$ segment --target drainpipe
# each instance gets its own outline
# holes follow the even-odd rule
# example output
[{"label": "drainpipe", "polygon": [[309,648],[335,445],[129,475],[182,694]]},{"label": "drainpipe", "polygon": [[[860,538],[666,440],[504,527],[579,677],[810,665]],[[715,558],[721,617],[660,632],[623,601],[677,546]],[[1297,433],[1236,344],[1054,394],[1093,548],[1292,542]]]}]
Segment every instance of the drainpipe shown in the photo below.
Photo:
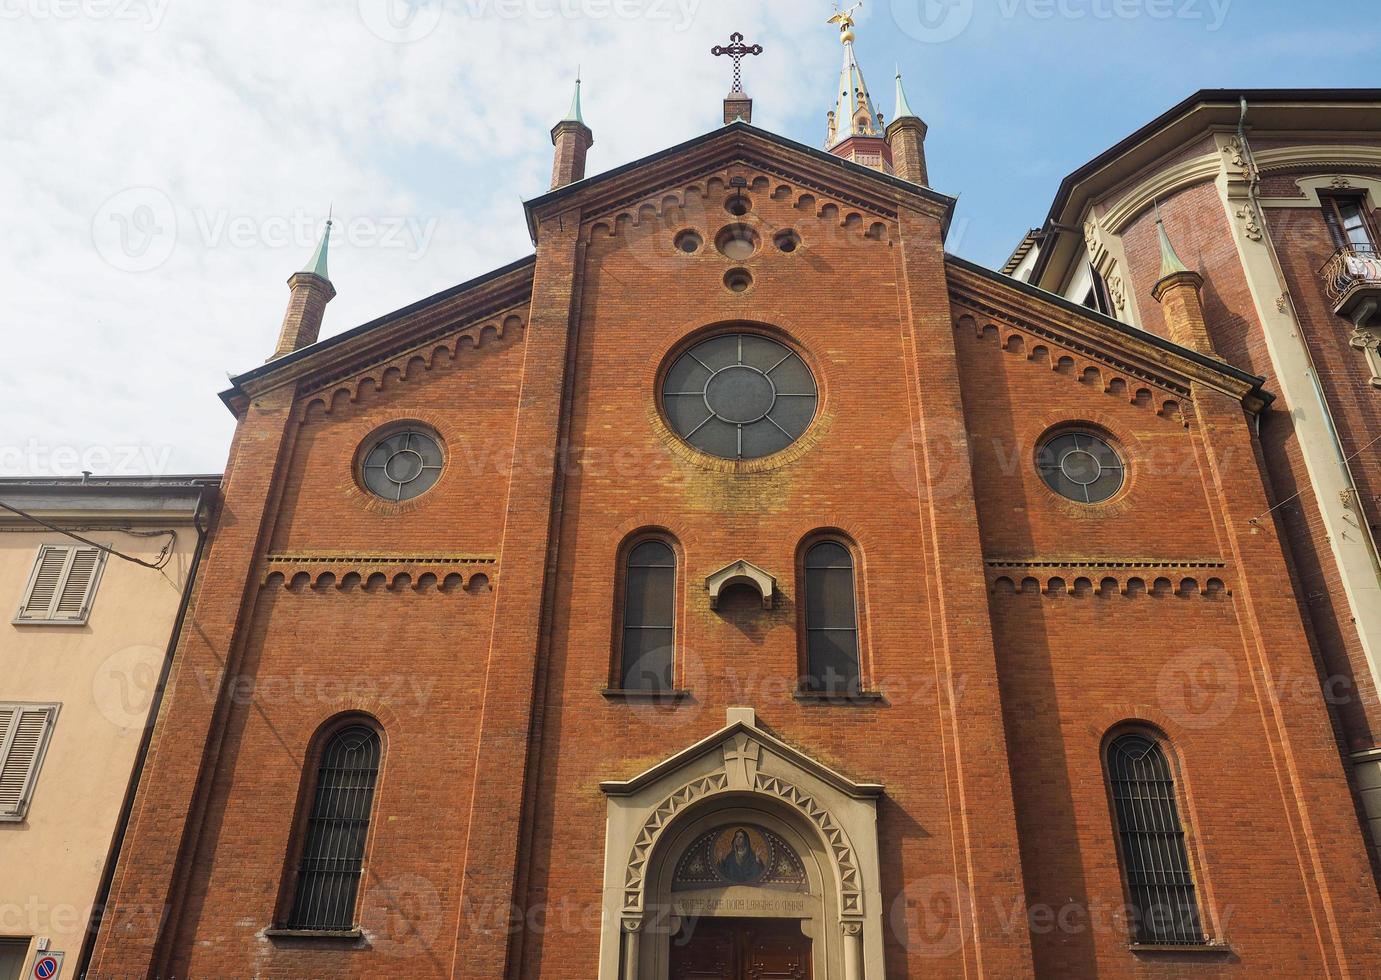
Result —
[{"label": "drainpipe", "polygon": [[101,876],[75,972],[77,980],[85,980],[113,882],[117,862],[128,828],[138,788],[150,748],[156,719],[159,714],[176,648],[189,607],[207,536],[210,505],[206,495],[214,488],[202,487],[194,507],[193,522],[197,532],[197,542],[193,552],[191,568],[178,608],[132,771],[117,819],[116,827]]}]

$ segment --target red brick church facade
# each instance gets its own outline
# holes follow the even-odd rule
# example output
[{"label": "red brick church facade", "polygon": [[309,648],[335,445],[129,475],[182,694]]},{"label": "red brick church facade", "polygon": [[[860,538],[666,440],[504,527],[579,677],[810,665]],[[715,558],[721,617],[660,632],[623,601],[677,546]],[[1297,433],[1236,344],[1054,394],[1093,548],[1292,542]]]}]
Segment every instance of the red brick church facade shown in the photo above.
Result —
[{"label": "red brick church facade", "polygon": [[1268,492],[1257,423],[1274,393],[1204,343],[1203,279],[1171,261],[1154,285],[1167,336],[1147,333],[944,253],[953,199],[926,187],[923,122],[903,113],[884,131],[864,93],[860,117],[838,121],[836,152],[813,150],[750,125],[751,103],[731,98],[724,128],[608,173],[584,177],[591,134],[576,111],[556,127],[554,190],[526,204],[536,255],[318,343],[330,286],[324,259],[296,276],[278,357],[236,378],[224,398],[238,420],[221,502],[92,959],[90,977],[664,977],[1381,976],[1376,887]]}]

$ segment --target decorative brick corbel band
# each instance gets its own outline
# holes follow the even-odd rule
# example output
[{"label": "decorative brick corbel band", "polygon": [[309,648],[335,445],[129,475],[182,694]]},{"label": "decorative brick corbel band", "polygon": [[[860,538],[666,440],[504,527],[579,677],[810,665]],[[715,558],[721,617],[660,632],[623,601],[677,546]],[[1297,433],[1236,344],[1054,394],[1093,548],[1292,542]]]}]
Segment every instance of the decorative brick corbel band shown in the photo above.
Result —
[{"label": "decorative brick corbel band", "polygon": [[1080,597],[1142,596],[1217,599],[1230,597],[1232,593],[1224,581],[1225,562],[1212,560],[1162,561],[1147,560],[1109,561],[1018,561],[995,560],[987,562],[990,593],[1001,596]]},{"label": "decorative brick corbel band", "polygon": [[1063,343],[1053,332],[1042,330],[1033,324],[1016,324],[985,315],[982,321],[966,312],[956,320],[956,329],[972,330],[977,339],[994,344],[1000,350],[1110,396],[1124,399],[1130,404],[1148,409],[1187,428],[1190,424],[1187,389],[1159,379],[1155,380],[1125,364],[1118,364],[1091,351],[1074,349]]},{"label": "decorative brick corbel band", "polygon": [[526,308],[516,307],[499,313],[473,319],[461,324],[452,323],[436,329],[420,343],[413,342],[407,350],[390,352],[374,361],[364,370],[354,367],[346,376],[318,379],[310,388],[301,402],[301,417],[306,420],[316,420],[359,402],[362,397],[388,390],[459,359],[463,353],[523,332],[526,328]]},{"label": "decorative brick corbel band", "polygon": [[342,591],[358,590],[371,593],[396,592],[406,589],[417,591],[464,592],[474,595],[492,592],[497,574],[497,559],[486,556],[454,556],[316,555],[279,553],[268,556],[261,580],[261,586],[283,588],[295,592],[335,589]]},{"label": "decorative brick corbel band", "polygon": [[803,220],[821,223],[824,227],[842,229],[868,241],[889,242],[894,238],[892,227],[896,217],[895,212],[806,183],[799,178],[756,163],[742,163],[727,168],[715,166],[711,175],[704,175],[686,184],[667,186],[633,200],[623,201],[596,213],[588,223],[588,240],[626,235],[630,229],[667,222],[674,217],[677,222],[694,222],[698,217],[711,216],[720,221],[725,217],[719,206],[724,196],[730,192],[729,177],[739,175],[750,181],[746,192],[799,211]]}]

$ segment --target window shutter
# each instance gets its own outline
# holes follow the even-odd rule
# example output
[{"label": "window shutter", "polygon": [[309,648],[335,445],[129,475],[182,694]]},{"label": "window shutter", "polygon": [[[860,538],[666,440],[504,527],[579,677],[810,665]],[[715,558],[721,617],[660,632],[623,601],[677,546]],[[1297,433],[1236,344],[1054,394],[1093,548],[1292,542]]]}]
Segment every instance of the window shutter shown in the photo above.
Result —
[{"label": "window shutter", "polygon": [[40,550],[27,592],[21,604],[16,620],[20,622],[85,622],[104,559],[104,553],[96,547],[44,545]]},{"label": "window shutter", "polygon": [[1347,238],[1339,220],[1336,208],[1336,198],[1331,195],[1322,195],[1323,213],[1325,221],[1336,247],[1344,247],[1347,243]]},{"label": "window shutter", "polygon": [[56,712],[55,706],[47,705],[0,705],[0,820],[19,820],[24,817],[32,794],[39,764],[51,731]]},{"label": "window shutter", "polygon": [[79,547],[74,549],[67,577],[59,593],[52,618],[63,620],[86,620],[102,555],[99,549],[88,547]]},{"label": "window shutter", "polygon": [[44,545],[40,549],[36,567],[28,591],[21,606],[18,618],[23,620],[48,618],[53,602],[59,591],[70,548]]}]

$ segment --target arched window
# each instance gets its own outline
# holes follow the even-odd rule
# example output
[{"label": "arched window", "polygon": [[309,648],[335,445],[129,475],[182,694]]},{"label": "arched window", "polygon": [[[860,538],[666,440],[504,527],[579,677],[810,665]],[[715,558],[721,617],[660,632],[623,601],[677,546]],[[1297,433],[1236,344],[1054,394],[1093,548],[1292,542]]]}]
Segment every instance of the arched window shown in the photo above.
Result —
[{"label": "arched window", "polygon": [[353,929],[356,903],[381,756],[381,742],[378,732],[364,724],[352,724],[331,735],[321,750],[287,926],[292,929],[343,931]]},{"label": "arched window", "polygon": [[1108,745],[1106,763],[1132,914],[1131,926],[1137,943],[1159,945],[1188,945],[1206,942],[1177,803],[1172,769],[1163,748],[1152,738],[1139,732],[1120,735]]},{"label": "arched window", "polygon": [[676,556],[670,545],[662,540],[654,539],[640,542],[628,552],[625,567],[625,584],[622,620],[620,687],[625,690],[670,691],[674,686]]},{"label": "arched window", "polygon": [[801,686],[808,691],[832,693],[857,693],[860,687],[859,638],[853,556],[845,546],[835,540],[825,540],[811,545],[805,555],[804,572],[806,669]]}]

